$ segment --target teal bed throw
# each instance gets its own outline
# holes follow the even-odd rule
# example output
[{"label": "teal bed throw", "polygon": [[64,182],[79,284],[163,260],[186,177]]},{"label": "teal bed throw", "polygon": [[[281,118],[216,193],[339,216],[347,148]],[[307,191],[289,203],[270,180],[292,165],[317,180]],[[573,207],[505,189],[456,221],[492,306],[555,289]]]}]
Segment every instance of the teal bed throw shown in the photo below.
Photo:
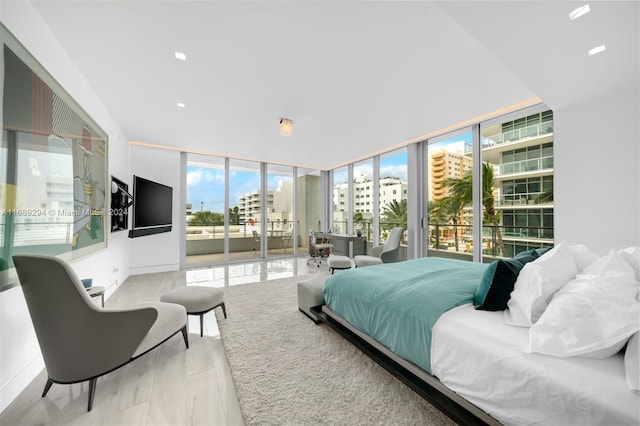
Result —
[{"label": "teal bed throw", "polygon": [[325,283],[324,295],[327,306],[333,311],[361,331],[372,337],[398,355],[412,362],[431,374],[430,353],[432,327],[443,313],[457,306],[472,302],[477,287],[488,264],[438,258],[422,258],[403,262],[378,265],[341,271],[329,277]]}]

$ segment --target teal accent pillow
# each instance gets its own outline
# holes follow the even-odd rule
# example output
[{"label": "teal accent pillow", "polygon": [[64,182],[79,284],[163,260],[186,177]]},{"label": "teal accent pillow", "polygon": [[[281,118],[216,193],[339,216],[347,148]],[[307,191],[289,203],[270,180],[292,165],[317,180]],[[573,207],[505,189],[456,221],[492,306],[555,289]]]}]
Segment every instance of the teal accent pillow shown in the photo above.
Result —
[{"label": "teal accent pillow", "polygon": [[535,251],[541,249],[531,249],[529,250],[523,251],[518,253],[513,257],[515,258],[519,258],[532,255],[536,257],[539,257],[539,254]]},{"label": "teal accent pillow", "polygon": [[497,311],[506,309],[509,298],[520,271],[526,263],[533,261],[539,257],[534,254],[524,255],[511,259],[500,259],[491,263],[484,273],[474,296],[474,304],[477,310]]},{"label": "teal accent pillow", "polygon": [[539,256],[541,256],[545,253],[552,249],[554,247],[552,246],[548,247],[546,247],[535,249],[535,253]]}]

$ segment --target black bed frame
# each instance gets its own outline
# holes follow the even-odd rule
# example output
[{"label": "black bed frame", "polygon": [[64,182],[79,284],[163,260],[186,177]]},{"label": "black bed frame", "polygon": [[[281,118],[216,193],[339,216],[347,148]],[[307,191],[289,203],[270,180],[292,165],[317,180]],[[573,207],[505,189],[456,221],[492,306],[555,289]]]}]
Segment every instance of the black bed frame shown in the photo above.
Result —
[{"label": "black bed frame", "polygon": [[[338,319],[327,309],[323,309],[324,304],[310,309],[320,322],[324,323],[331,328],[414,391],[457,423],[465,425],[500,425],[499,422],[452,391],[439,389],[418,376],[395,360],[391,352],[375,346],[361,336]],[[438,380],[434,377],[429,375],[434,381]]]}]

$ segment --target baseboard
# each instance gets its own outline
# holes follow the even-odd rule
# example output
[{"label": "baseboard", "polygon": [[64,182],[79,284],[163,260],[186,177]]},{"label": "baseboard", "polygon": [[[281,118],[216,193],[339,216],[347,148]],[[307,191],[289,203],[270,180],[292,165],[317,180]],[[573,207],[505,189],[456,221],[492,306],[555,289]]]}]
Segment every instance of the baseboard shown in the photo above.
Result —
[{"label": "baseboard", "polygon": [[[41,354],[39,354],[33,359],[4,385],[0,389],[0,412],[4,411],[19,395],[40,373],[45,367]],[[43,381],[42,386],[44,387],[45,382]]]}]

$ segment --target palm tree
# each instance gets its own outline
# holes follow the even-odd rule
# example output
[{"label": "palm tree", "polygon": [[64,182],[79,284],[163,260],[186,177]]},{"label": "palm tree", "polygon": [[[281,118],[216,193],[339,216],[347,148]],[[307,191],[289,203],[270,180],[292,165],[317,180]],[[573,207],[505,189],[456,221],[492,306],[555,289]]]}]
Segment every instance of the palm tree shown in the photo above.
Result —
[{"label": "palm tree", "polygon": [[[408,200],[404,199],[399,202],[397,200],[393,200],[386,205],[383,209],[383,215],[382,219],[385,224],[381,224],[381,228],[389,230],[397,226],[401,226],[406,232],[407,226],[407,201]],[[403,234],[404,237],[404,231]]]},{"label": "palm tree", "polygon": [[[485,161],[482,166],[482,204],[484,207],[484,214],[483,221],[493,226],[496,231],[496,240],[503,256],[505,256],[506,252],[499,225],[500,217],[494,206],[495,201],[493,191],[495,184],[493,165]],[[445,184],[449,189],[449,196],[458,199],[463,206],[467,206],[472,204],[473,196],[472,174],[468,171],[463,178],[449,178],[445,180]]]},{"label": "palm tree", "polygon": [[428,221],[430,225],[434,225],[445,224],[449,221],[445,207],[443,204],[442,200],[433,200],[428,202]]},{"label": "palm tree", "polygon": [[353,221],[354,229],[358,228],[357,229],[357,230],[362,231],[366,224],[364,218],[363,214],[360,212],[356,212],[353,217]]},{"label": "palm tree", "polygon": [[535,201],[539,204],[545,203],[549,203],[553,202],[553,188],[549,188],[539,195],[537,197]]},{"label": "palm tree", "polygon": [[239,215],[239,207],[237,206],[232,207],[234,208],[229,208],[229,223],[233,225],[238,225],[240,216]]},{"label": "palm tree", "polygon": [[454,229],[454,237],[455,247],[456,251],[459,251],[459,225],[463,223],[464,219],[463,212],[465,205],[462,199],[455,197],[451,196],[447,196],[441,200],[441,204],[444,211],[447,216],[447,222],[452,222]]}]

